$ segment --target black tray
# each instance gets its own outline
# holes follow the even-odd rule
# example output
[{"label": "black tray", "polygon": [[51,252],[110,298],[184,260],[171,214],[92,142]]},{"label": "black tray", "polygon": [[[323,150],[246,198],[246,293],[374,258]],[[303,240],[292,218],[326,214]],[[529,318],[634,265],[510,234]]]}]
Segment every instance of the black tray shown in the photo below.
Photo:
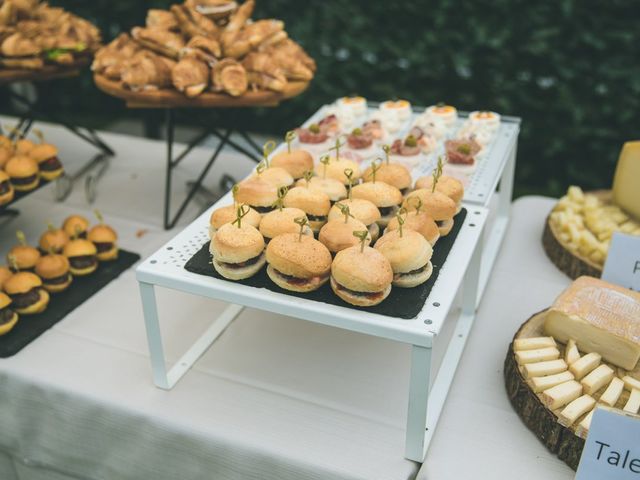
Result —
[{"label": "black tray", "polygon": [[0,214],[4,210],[8,209],[9,207],[23,198],[37,191],[53,182],[54,181],[48,181],[41,178],[38,186],[34,189],[30,191],[24,192],[20,192],[14,189],[14,198],[9,202],[0,206]]},{"label": "black tray", "polygon": [[[389,296],[381,304],[371,307],[362,307],[354,306],[345,302],[334,294],[328,282],[317,290],[309,293],[302,293],[292,292],[281,288],[273,283],[269,278],[264,268],[253,277],[237,282],[251,287],[264,288],[276,292],[326,303],[403,319],[414,319],[422,309],[437,278],[441,268],[444,264],[466,217],[467,211],[463,208],[454,218],[454,226],[448,235],[439,239],[435,246],[432,259],[433,273],[429,280],[423,284],[413,288],[393,288]],[[220,280],[229,281],[217,273],[213,267],[208,242],[185,264],[185,269],[193,273],[209,276]]]},{"label": "black tray", "polygon": [[11,357],[54,325],[117,277],[140,259],[140,255],[120,249],[117,261],[100,263],[98,268],[93,274],[83,277],[74,277],[72,284],[68,289],[60,293],[50,294],[50,303],[44,312],[34,315],[21,315],[19,321],[9,333],[0,337],[0,358]]}]

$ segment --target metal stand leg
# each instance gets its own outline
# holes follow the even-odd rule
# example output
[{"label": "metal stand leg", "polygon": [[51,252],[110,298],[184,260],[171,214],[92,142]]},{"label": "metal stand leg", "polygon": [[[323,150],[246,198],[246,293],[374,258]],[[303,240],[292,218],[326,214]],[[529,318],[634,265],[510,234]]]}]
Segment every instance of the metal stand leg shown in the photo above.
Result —
[{"label": "metal stand leg", "polygon": [[427,407],[429,399],[429,393],[431,358],[432,349],[420,346],[413,345],[411,355],[411,367],[408,406],[406,431],[405,446],[405,457],[418,462],[422,462],[423,460],[426,448],[425,441],[425,435],[427,419]]},{"label": "metal stand leg", "polygon": [[154,286],[148,283],[140,282],[139,284],[148,343],[150,353],[154,383],[160,388],[167,390],[172,389],[175,385],[242,311],[245,308],[239,305],[230,304],[210,326],[206,331],[188,350],[168,372],[167,369],[155,295]]}]

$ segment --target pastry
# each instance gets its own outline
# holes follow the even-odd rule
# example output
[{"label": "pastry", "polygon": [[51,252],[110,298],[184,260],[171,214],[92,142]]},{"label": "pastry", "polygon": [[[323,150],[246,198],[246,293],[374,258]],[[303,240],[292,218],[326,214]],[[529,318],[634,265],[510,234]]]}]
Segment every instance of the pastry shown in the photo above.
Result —
[{"label": "pastry", "polygon": [[450,168],[453,167],[457,170],[465,172],[472,172],[475,170],[476,156],[481,150],[481,146],[473,139],[467,140],[449,140],[445,142],[445,148],[447,160]]},{"label": "pastry", "polygon": [[18,155],[9,160],[5,167],[5,171],[10,178],[11,183],[16,191],[21,192],[25,192],[33,190],[38,187],[40,180],[37,162],[28,156]]},{"label": "pastry", "polygon": [[216,63],[211,70],[211,83],[213,91],[218,92],[224,92],[233,97],[237,97],[242,95],[249,89],[249,81],[247,72],[243,66],[234,59],[226,58]]},{"label": "pastry", "polygon": [[179,60],[171,72],[171,77],[173,85],[178,91],[183,93],[190,98],[196,97],[205,91],[209,85],[210,73],[208,65],[197,58],[190,56],[185,56]]},{"label": "pastry", "polygon": [[346,115],[355,118],[363,116],[367,114],[367,102],[365,98],[361,96],[355,96],[351,97],[343,97],[337,100],[337,106],[339,114]]},{"label": "pastry", "polygon": [[410,193],[406,198],[402,206],[410,212],[416,210],[420,204],[421,208],[435,220],[440,232],[440,236],[446,236],[452,230],[454,223],[453,217],[456,215],[457,208],[455,202],[445,195],[437,191],[433,192],[429,189],[418,189]]},{"label": "pastry", "polygon": [[69,261],[71,274],[75,276],[85,276],[94,272],[98,268],[97,250],[93,243],[87,240],[80,238],[72,240],[64,247],[63,253]]},{"label": "pastry", "polygon": [[306,145],[316,146],[321,146],[325,145],[329,137],[328,133],[322,130],[318,124],[315,123],[310,125],[307,128],[303,127],[297,129],[296,132],[299,140],[301,144]]},{"label": "pastry", "polygon": [[76,238],[86,238],[89,225],[89,221],[84,217],[80,215],[71,215],[64,220],[62,228],[69,238],[73,239]]},{"label": "pastry", "polygon": [[72,282],[72,277],[70,271],[70,264],[68,259],[64,255],[52,254],[41,256],[36,266],[35,273],[40,277],[44,289],[51,293],[56,293],[66,290]]},{"label": "pastry", "polygon": [[399,218],[400,224],[399,229],[388,231],[376,242],[375,249],[382,253],[390,263],[394,274],[393,285],[402,288],[411,288],[426,282],[432,275],[433,267],[430,261],[433,253],[430,243],[419,233],[413,230],[403,228],[403,220]]},{"label": "pastry", "polygon": [[373,144],[373,137],[367,132],[366,132],[360,128],[354,128],[351,132],[347,137],[347,143],[350,148],[357,151],[366,151],[371,152]]},{"label": "pastry", "polygon": [[472,127],[475,128],[489,131],[494,132],[499,128],[501,120],[500,114],[494,112],[488,111],[474,111],[469,114],[469,121]]},{"label": "pastry", "polygon": [[11,183],[9,175],[1,169],[0,172],[0,206],[8,203],[12,201],[15,193],[13,185]]},{"label": "pastry", "polygon": [[43,255],[50,254],[62,254],[64,247],[70,240],[68,234],[62,229],[56,229],[53,225],[49,224],[47,229],[41,236],[39,240],[39,247],[40,251]]},{"label": "pastry", "polygon": [[11,309],[11,305],[12,301],[10,297],[4,293],[0,292],[0,336],[4,335],[11,331],[18,321],[18,314]]},{"label": "pastry", "polygon": [[210,246],[213,268],[222,276],[230,280],[240,280],[248,278],[254,275],[263,267],[266,262],[264,251],[265,245],[262,235],[255,227],[241,222],[242,212],[234,223],[228,223],[220,227],[211,241]]},{"label": "pastry", "polygon": [[416,166],[420,158],[421,152],[421,148],[416,138],[412,135],[409,135],[405,138],[396,140],[392,143],[390,153],[394,156],[396,161],[407,165],[412,168]]},{"label": "pastry", "polygon": [[328,214],[331,207],[330,199],[325,193],[319,190],[303,186],[290,189],[284,199],[284,206],[298,208],[304,211],[309,221],[309,224],[314,233],[319,232],[320,228],[326,223]]},{"label": "pastry", "polygon": [[441,122],[450,130],[454,127],[458,117],[456,108],[450,105],[440,103],[440,104],[430,106],[426,108],[425,113],[426,116],[434,119]]},{"label": "pastry", "polygon": [[50,298],[48,292],[43,288],[41,279],[33,273],[29,272],[18,272],[4,283],[4,289],[11,299],[12,310],[21,315],[30,315],[43,312],[47,307]]}]

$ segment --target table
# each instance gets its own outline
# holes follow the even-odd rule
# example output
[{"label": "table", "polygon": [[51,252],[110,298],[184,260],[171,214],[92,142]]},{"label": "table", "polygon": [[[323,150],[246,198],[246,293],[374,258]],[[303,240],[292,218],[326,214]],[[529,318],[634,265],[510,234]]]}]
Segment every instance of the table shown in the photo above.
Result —
[{"label": "table", "polygon": [[[507,346],[518,325],[534,312],[547,306],[570,281],[546,260],[540,241],[544,218],[555,201],[531,196],[514,202],[511,223],[430,448],[427,464],[421,465],[402,458],[411,349],[401,344],[247,308],[172,392],[161,391],[152,385],[141,307],[133,270],[123,275],[16,356],[0,362],[0,479],[39,479],[201,478],[232,479],[407,479],[512,478],[516,467],[520,478],[571,479],[574,473],[549,453],[521,423],[505,396],[501,369]],[[118,153],[103,180],[103,191],[117,194],[99,195],[95,204],[120,231],[123,244],[146,257],[177,233],[164,231],[159,221],[162,197],[152,176],[164,151],[162,143],[104,133]],[[213,317],[226,307],[220,302],[158,290],[168,362],[172,362],[209,326],[205,313]],[[65,204],[50,204],[51,186],[17,203],[23,214],[0,228],[1,253],[15,228],[24,228],[28,237],[40,231],[48,217],[57,220],[71,212],[91,213],[81,192],[74,192]],[[61,129],[45,126],[45,133],[60,143],[70,169],[82,161],[82,154]],[[216,167],[225,170],[251,169],[251,162],[227,152]],[[186,179],[196,171],[183,166],[179,173]],[[195,149],[204,163],[208,152]],[[140,228],[148,231],[141,239],[135,236]],[[142,148],[146,154],[129,161]],[[192,207],[185,219],[198,213]]]}]

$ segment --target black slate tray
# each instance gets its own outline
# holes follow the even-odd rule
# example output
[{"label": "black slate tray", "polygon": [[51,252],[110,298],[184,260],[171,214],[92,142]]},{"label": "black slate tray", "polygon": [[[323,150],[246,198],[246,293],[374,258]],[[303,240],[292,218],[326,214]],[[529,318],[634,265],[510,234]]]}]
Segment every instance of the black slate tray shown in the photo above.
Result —
[{"label": "black slate tray", "polygon": [[[328,282],[316,291],[305,293],[290,292],[279,287],[270,280],[264,268],[254,276],[236,283],[258,288],[265,288],[272,291],[316,301],[403,319],[414,319],[422,309],[462,226],[468,212],[464,208],[456,215],[453,229],[448,235],[439,239],[435,246],[432,259],[433,273],[429,280],[423,284],[416,287],[407,289],[394,287],[388,297],[381,304],[371,307],[362,307],[354,306],[345,302],[334,294]],[[207,242],[185,265],[185,269],[193,273],[204,275],[229,282],[216,272],[211,263],[211,256],[209,252],[209,243]]]},{"label": "black slate tray", "polygon": [[24,192],[20,192],[14,189],[14,198],[9,202],[0,206],[0,213],[3,210],[9,209],[9,207],[23,198],[28,196],[53,182],[48,181],[41,178],[38,187],[30,191]]},{"label": "black slate tray", "polygon": [[44,312],[34,315],[21,315],[19,320],[10,332],[0,337],[0,358],[7,358],[13,356],[51,327],[125,271],[140,259],[140,255],[120,249],[117,261],[100,263],[98,268],[93,274],[83,277],[74,277],[72,284],[68,289],[60,293],[50,294],[50,303]]}]

